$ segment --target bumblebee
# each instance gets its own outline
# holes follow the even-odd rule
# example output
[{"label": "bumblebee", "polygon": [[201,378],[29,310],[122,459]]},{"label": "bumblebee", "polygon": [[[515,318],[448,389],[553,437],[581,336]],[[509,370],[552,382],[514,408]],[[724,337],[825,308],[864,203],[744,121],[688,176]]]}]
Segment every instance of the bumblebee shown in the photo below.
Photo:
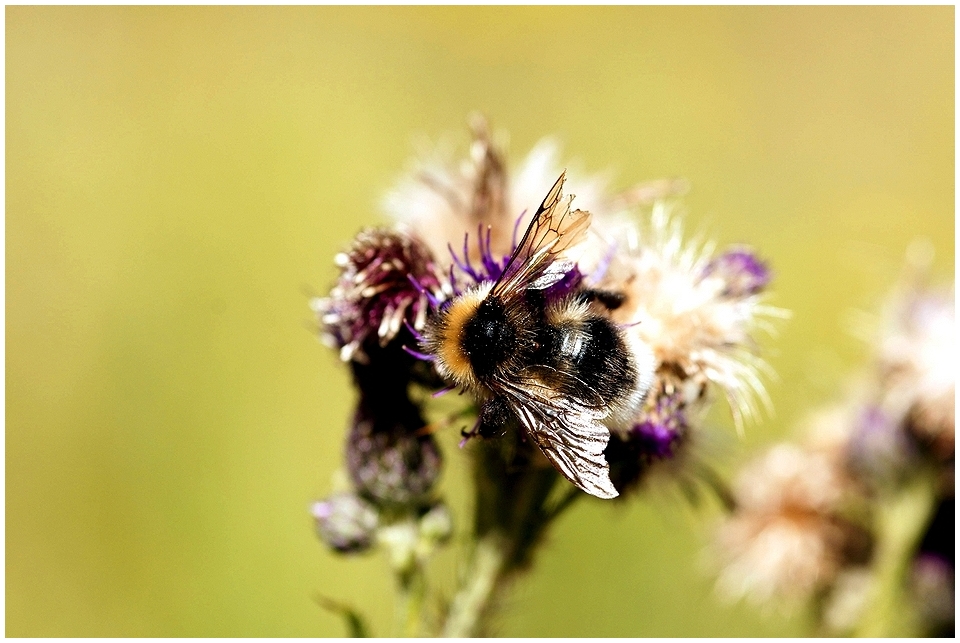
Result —
[{"label": "bumblebee", "polygon": [[571,272],[574,263],[560,258],[563,252],[580,242],[586,235],[592,217],[587,211],[569,209],[572,197],[562,200],[563,173],[548,193],[496,282],[483,282],[455,298],[428,323],[423,336],[423,346],[443,378],[475,394],[481,402],[478,433],[489,436],[515,417],[528,437],[565,478],[584,491],[600,498],[617,497],[603,453],[611,435],[606,424],[627,421],[639,408],[652,380],[653,355],[595,308],[596,301],[612,309],[617,303],[616,294],[578,290],[551,301],[545,292]]}]

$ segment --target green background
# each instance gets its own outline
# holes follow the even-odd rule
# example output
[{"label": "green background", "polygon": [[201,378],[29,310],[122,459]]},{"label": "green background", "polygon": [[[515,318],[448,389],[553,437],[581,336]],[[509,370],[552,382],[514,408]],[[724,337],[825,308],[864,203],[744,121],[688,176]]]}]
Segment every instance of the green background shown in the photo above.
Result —
[{"label": "green background", "polygon": [[[511,135],[512,160],[519,160],[541,136],[555,135],[588,170],[616,169],[617,185],[669,175],[690,179],[688,230],[706,230],[721,243],[748,242],[770,260],[775,272],[772,303],[794,311],[767,354],[781,379],[769,385],[778,415],[736,437],[727,413],[714,416],[728,462],[790,430],[808,407],[828,400],[865,351],[845,330],[854,308],[869,309],[894,280],[910,240],[925,235],[935,247],[935,274],[947,280],[954,270],[954,8],[174,8],[8,7],[6,13],[6,634],[13,636],[342,636],[342,623],[313,602],[317,593],[343,599],[367,610],[376,632],[386,634],[392,611],[391,580],[380,555],[342,560],[327,552],[314,535],[308,504],[330,491],[352,398],[346,371],[312,334],[308,295],[326,291],[335,274],[331,259],[362,225],[379,221],[378,201],[408,162],[416,135],[464,134],[467,114],[478,109]],[[701,559],[706,527],[717,512],[692,507],[667,486],[624,506],[584,502],[557,524],[532,576],[515,589],[500,620],[501,634],[555,636],[792,635],[804,633],[802,621],[718,603]],[[462,517],[465,461],[444,435],[448,466],[443,483]],[[457,556],[447,551],[434,570],[439,587],[452,591]]]}]

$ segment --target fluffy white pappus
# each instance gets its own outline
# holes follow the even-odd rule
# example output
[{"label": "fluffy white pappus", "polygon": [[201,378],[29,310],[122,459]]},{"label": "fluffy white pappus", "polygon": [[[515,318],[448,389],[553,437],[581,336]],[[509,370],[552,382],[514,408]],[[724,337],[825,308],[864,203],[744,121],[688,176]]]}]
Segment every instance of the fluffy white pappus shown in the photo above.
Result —
[{"label": "fluffy white pappus", "polygon": [[785,516],[765,517],[747,515],[734,518],[724,525],[718,541],[730,557],[717,579],[717,591],[728,600],[746,599],[761,607],[779,603],[789,608],[810,598],[816,589],[825,586],[836,573],[838,564],[830,549],[826,532],[831,525],[822,521],[796,521]]},{"label": "fluffy white pappus", "polygon": [[762,404],[770,413],[772,407],[761,376],[774,377],[772,370],[758,355],[756,331],[775,332],[773,320],[788,317],[787,311],[763,304],[760,291],[730,293],[730,275],[710,271],[715,256],[713,244],[684,240],[679,218],[672,215],[667,201],[657,201],[653,207],[649,225],[643,228],[621,224],[616,233],[623,240],[611,256],[610,267],[598,286],[627,295],[623,304],[612,316],[652,349],[659,366],[681,371],[687,378],[708,380],[720,388],[729,402],[738,432],[742,432],[744,421],[756,419]]},{"label": "fluffy white pappus", "polygon": [[850,482],[842,468],[824,454],[787,444],[780,444],[749,464],[740,474],[732,490],[737,510],[718,528],[714,549],[721,567],[716,584],[720,593],[730,599],[746,598],[760,605],[779,604],[784,607],[795,607],[832,582],[844,564],[844,556],[856,534],[855,528],[840,517],[839,512],[850,492]]},{"label": "fluffy white pappus", "polygon": [[750,464],[740,473],[734,485],[734,489],[738,510],[757,513],[775,513],[790,509],[806,512],[829,513],[838,509],[849,490],[850,483],[842,464],[820,451],[785,443],[775,446]]},{"label": "fluffy white pappus", "polygon": [[[492,137],[482,117],[471,120],[472,138],[468,154],[457,153],[454,144],[442,143],[417,155],[408,171],[384,197],[382,205],[387,215],[395,221],[407,224],[428,243],[439,263],[451,265],[450,247],[462,257],[465,235],[469,235],[468,252],[471,262],[479,260],[478,230],[486,236],[489,227],[491,253],[496,258],[509,256],[514,241],[518,241],[545,196],[563,171],[567,169],[566,195],[576,195],[576,207],[600,217],[652,192],[656,186],[641,190],[641,186],[624,195],[609,196],[607,175],[598,174],[589,176],[575,167],[561,164],[559,144],[547,138],[536,145],[515,169],[509,170],[504,136]],[[594,236],[575,251],[577,255],[598,256],[603,250],[590,251],[589,246],[598,240]]]}]

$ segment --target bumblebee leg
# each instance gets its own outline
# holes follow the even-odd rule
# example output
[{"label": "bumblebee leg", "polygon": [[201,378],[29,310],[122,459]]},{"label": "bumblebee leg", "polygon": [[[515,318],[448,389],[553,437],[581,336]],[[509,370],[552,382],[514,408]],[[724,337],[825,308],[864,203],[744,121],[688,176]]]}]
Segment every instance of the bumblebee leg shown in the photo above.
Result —
[{"label": "bumblebee leg", "polygon": [[461,429],[461,434],[462,438],[458,445],[462,449],[468,441],[472,438],[480,436],[480,430],[481,421],[479,418],[468,432],[466,429]]},{"label": "bumblebee leg", "polygon": [[499,398],[495,398],[485,403],[481,408],[478,429],[479,436],[486,438],[498,437],[504,435],[508,426],[512,425],[517,421],[514,413],[506,403],[506,402]]}]

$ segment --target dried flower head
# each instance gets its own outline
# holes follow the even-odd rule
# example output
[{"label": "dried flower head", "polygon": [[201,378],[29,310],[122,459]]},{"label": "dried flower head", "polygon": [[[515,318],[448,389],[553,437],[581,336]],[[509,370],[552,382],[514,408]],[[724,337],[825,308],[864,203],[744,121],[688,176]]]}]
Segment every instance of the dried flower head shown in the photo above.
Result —
[{"label": "dried flower head", "polygon": [[[464,249],[462,260],[480,264],[482,247],[477,244],[464,244],[466,234],[485,240],[490,256],[501,258],[509,255],[516,242],[516,232],[525,228],[543,197],[564,167],[559,161],[559,145],[550,139],[542,140],[512,171],[508,166],[505,138],[493,136],[485,119],[475,114],[470,123],[472,138],[467,157],[458,158],[449,145],[420,155],[411,169],[386,196],[383,203],[386,213],[395,221],[409,227],[428,243],[441,267],[449,268],[451,250]],[[577,197],[578,207],[591,212],[598,221],[607,220],[640,204],[648,204],[657,198],[681,193],[687,189],[684,181],[666,179],[642,183],[620,193],[611,194],[608,189],[608,179],[600,175],[587,176],[582,171],[571,171],[566,190]],[[597,261],[607,248],[599,245],[591,251]],[[588,249],[581,249],[582,254],[592,254]]]},{"label": "dried flower head", "polygon": [[943,457],[952,457],[955,443],[955,387],[957,356],[954,289],[940,291],[915,287],[902,290],[892,298],[882,322],[878,344],[878,362],[882,404],[891,413],[908,416],[910,430],[921,440],[932,445],[934,450]]},{"label": "dried flower head", "polygon": [[763,263],[743,248],[738,248],[713,257],[711,246],[683,242],[679,220],[671,217],[668,203],[659,200],[654,206],[647,235],[635,231],[627,236],[625,247],[617,249],[600,287],[625,294],[623,304],[613,312],[614,320],[629,326],[629,330],[653,350],[658,374],[665,373],[680,380],[680,388],[691,389],[690,398],[698,398],[708,382],[718,386],[728,399],[738,427],[758,413],[758,402],[771,405],[759,375],[771,370],[757,355],[754,333],[759,328],[770,329],[768,318],[785,316],[785,311],[761,304],[760,293],[769,281],[769,272]]},{"label": "dried flower head", "polygon": [[346,252],[337,255],[335,260],[342,273],[328,297],[314,299],[311,304],[320,321],[323,339],[330,345],[339,349],[342,361],[367,361],[364,343],[371,339],[383,347],[396,336],[405,322],[418,330],[423,328],[431,303],[431,297],[442,297],[442,286],[429,248],[414,235],[401,231],[376,228],[361,231]]},{"label": "dried flower head", "polygon": [[[917,604],[919,621],[909,626],[931,631],[952,625],[952,559],[955,547],[953,480],[955,357],[953,294],[932,290],[910,272],[900,284],[867,336],[875,352],[874,363],[850,382],[840,402],[811,414],[804,428],[804,446],[780,445],[747,467],[740,476],[735,494],[736,509],[718,531],[718,547],[725,564],[718,585],[729,595],[750,597],[760,604],[783,598],[794,604],[816,597],[820,625],[833,634],[901,627],[909,618],[874,625],[879,609],[890,609],[879,597],[896,595],[909,586]],[[937,502],[932,521],[927,511]],[[874,542],[879,556],[870,556]],[[918,545],[922,554],[914,562]]]},{"label": "dried flower head", "polygon": [[865,532],[843,516],[844,501],[851,493],[851,482],[845,472],[824,454],[782,443],[751,463],[741,472],[734,486],[735,512],[719,529],[716,548],[723,565],[718,581],[719,591],[731,598],[746,597],[759,604],[781,601],[789,605],[808,599],[817,591],[829,586],[842,566],[852,559],[863,560],[869,550]]}]

